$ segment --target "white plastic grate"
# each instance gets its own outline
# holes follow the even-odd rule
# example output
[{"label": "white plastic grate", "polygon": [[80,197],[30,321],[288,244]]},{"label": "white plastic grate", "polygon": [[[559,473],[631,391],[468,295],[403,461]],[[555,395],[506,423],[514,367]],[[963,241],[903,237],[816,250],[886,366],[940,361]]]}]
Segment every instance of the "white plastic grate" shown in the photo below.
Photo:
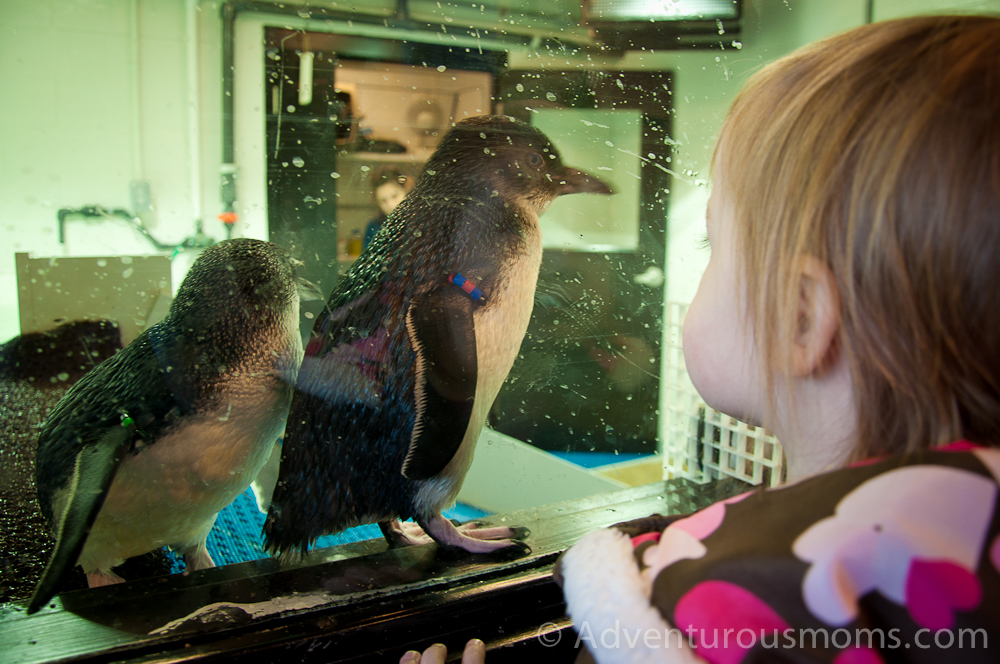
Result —
[{"label": "white plastic grate", "polygon": [[734,477],[754,485],[777,486],[782,480],[784,459],[781,445],[770,433],[707,407],[693,386],[686,370],[681,344],[681,329],[688,304],[668,303],[664,352],[664,382],[661,387],[665,393],[665,424],[663,454],[665,477],[681,477],[702,483],[726,477]]}]

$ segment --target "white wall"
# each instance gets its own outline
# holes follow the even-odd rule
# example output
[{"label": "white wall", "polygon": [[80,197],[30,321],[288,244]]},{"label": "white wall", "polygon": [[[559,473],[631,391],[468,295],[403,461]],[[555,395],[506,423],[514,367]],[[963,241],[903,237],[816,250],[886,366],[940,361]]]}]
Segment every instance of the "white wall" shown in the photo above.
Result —
[{"label": "white wall", "polygon": [[[4,90],[0,117],[0,342],[18,333],[13,252],[29,251],[38,256],[150,254],[153,247],[120,222],[69,221],[65,246],[57,243],[57,209],[94,204],[130,208],[129,181],[142,178],[150,183],[156,210],[144,218],[152,232],[163,241],[178,242],[193,232],[195,219],[203,218],[206,232],[221,240],[219,184],[221,113],[221,25],[218,0],[1,0],[0,5],[0,90]],[[708,255],[697,248],[708,192],[708,165],[715,134],[733,95],[754,69],[806,42],[864,21],[866,0],[746,0],[741,49],[689,52],[631,52],[621,59],[552,59],[525,52],[511,54],[511,67],[670,69],[675,73],[675,179],[670,201],[666,299],[690,301]],[[1000,11],[1000,0],[874,0],[875,19],[946,9]],[[264,130],[254,125],[236,126],[245,137]],[[180,259],[175,270],[175,286],[190,260]],[[252,172],[264,165],[243,164]]]},{"label": "white wall", "polygon": [[[0,342],[19,333],[13,253],[26,250],[40,257],[63,256],[142,255],[157,253],[148,242],[122,222],[75,219],[66,223],[66,244],[58,243],[57,210],[95,204],[108,208],[131,208],[129,183],[134,180],[149,181],[155,210],[142,216],[151,232],[163,242],[175,243],[192,234],[196,217],[204,213],[206,233],[222,239],[222,226],[214,217],[218,213],[219,91],[207,96],[200,86],[219,79],[220,70],[218,12],[184,0],[3,0],[0,4],[0,86],[4,97],[0,115]],[[198,57],[193,71],[209,75],[191,85],[187,57]],[[191,50],[190,25],[206,40]],[[175,286],[190,260],[176,260]],[[201,172],[201,186],[196,191],[191,172]]]}]

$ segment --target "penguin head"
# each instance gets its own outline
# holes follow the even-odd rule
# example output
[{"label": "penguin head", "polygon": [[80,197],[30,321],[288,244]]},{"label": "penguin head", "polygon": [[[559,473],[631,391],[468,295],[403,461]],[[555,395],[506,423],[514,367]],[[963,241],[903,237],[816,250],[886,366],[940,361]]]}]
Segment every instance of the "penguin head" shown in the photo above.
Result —
[{"label": "penguin head", "polygon": [[293,261],[285,250],[271,243],[247,238],[236,238],[210,246],[197,258],[182,283],[170,309],[170,317],[179,323],[186,320],[197,321],[197,327],[203,327],[211,317],[223,317],[237,325],[259,325],[286,316],[290,309],[297,306],[299,289]]},{"label": "penguin head", "polygon": [[504,200],[519,200],[540,215],[556,197],[566,194],[587,192],[612,194],[611,187],[594,176],[564,165],[556,148],[542,132],[528,124],[507,116],[479,116],[458,122],[446,135],[425,169],[425,176],[437,177],[443,174],[465,180],[476,180],[492,196],[499,196]]}]

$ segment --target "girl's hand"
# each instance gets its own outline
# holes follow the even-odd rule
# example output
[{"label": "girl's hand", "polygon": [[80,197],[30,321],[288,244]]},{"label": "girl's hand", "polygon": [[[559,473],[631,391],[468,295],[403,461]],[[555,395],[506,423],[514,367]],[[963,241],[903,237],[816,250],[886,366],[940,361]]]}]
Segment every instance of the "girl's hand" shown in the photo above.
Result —
[{"label": "girl's hand", "polygon": [[[444,664],[448,649],[442,644],[438,643],[431,646],[421,653],[414,651],[407,651],[400,660],[400,664]],[[485,664],[485,645],[480,639],[472,639],[466,644],[461,661],[462,664]]]}]

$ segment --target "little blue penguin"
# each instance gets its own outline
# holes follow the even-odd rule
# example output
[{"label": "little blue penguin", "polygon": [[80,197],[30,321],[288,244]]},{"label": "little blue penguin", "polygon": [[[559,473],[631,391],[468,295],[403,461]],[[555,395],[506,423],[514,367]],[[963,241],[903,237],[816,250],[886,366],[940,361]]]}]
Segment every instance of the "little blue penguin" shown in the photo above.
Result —
[{"label": "little blue penguin", "polygon": [[409,195],[394,209],[368,247],[331,294],[307,345],[287,424],[278,481],[264,528],[267,551],[290,559],[304,553],[318,537],[364,523],[377,523],[392,546],[432,541],[481,554],[509,547],[526,552],[519,529],[454,525],[440,513],[454,502],[473,458],[474,447],[493,402],[516,357],[531,315],[542,250],[538,217],[557,196],[579,192],[612,193],[603,181],[563,164],[556,149],[543,133],[523,122],[505,116],[481,116],[455,123],[428,161]]},{"label": "little blue penguin", "polygon": [[233,239],[209,247],[196,260],[183,281],[165,319],[143,332],[130,345],[89,372],[67,392],[46,420],[39,435],[36,474],[39,505],[57,537],[55,549],[28,605],[33,613],[53,596],[65,572],[81,564],[91,587],[123,581],[111,570],[126,559],[168,545],[183,554],[189,570],[215,566],[205,544],[217,514],[247,488],[268,459],[283,428],[303,350],[299,327],[299,283],[292,258],[277,245],[253,239]]}]

